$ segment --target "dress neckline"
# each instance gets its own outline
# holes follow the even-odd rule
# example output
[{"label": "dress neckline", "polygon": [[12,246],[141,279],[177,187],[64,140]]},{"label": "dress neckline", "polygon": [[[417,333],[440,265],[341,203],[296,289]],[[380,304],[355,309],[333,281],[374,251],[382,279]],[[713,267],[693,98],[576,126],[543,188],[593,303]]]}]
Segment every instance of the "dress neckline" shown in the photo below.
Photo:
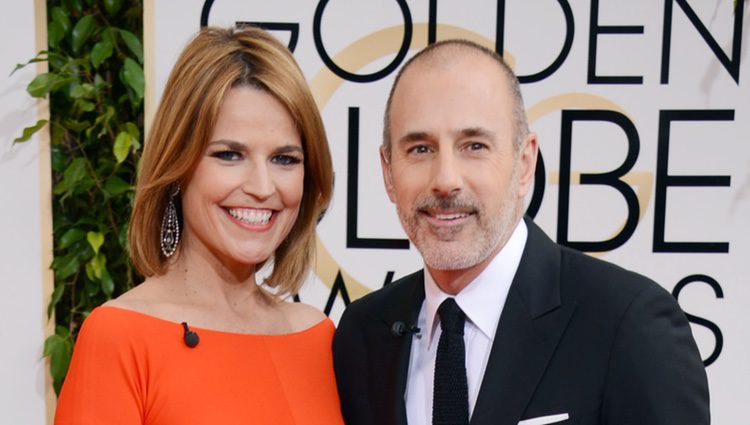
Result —
[{"label": "dress neckline", "polygon": [[[188,324],[191,330],[199,331],[202,333],[210,333],[218,335],[236,336],[243,337],[252,337],[271,338],[297,336],[313,331],[329,323],[333,326],[332,320],[327,317],[304,329],[287,333],[273,334],[235,332],[208,328],[198,327]],[[151,321],[171,326],[182,327],[181,323],[166,319],[146,313],[126,308],[107,305],[97,306],[95,310],[105,309],[115,311],[121,314],[127,314],[139,317]]]}]

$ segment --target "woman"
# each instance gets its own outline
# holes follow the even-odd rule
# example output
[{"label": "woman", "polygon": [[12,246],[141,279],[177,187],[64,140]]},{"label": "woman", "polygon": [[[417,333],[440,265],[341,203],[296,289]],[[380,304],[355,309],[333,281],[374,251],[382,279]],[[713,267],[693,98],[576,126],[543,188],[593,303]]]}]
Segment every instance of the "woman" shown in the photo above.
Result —
[{"label": "woman", "polygon": [[[256,28],[236,30],[204,29],[184,50],[170,75],[143,154],[129,231],[129,245],[133,262],[147,280],[123,295],[91,312],[79,334],[71,366],[58,403],[55,424],[342,424],[332,365],[331,342],[335,326],[321,312],[303,304],[284,302],[281,297],[296,293],[309,271],[316,223],[332,197],[332,165],[323,126],[309,88],[289,51],[272,36]],[[273,268],[262,283],[256,273],[270,260]]]}]

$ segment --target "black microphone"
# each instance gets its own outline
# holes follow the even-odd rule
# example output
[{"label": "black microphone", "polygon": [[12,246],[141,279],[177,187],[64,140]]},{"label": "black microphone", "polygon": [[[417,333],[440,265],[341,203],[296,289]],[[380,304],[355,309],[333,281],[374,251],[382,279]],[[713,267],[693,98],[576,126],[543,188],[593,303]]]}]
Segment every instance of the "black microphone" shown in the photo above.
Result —
[{"label": "black microphone", "polygon": [[405,335],[410,333],[415,334],[420,332],[420,328],[419,328],[414,325],[407,325],[402,321],[397,321],[392,325],[391,330],[391,334],[395,337],[401,337]]},{"label": "black microphone", "polygon": [[184,342],[189,348],[193,348],[198,345],[200,339],[197,333],[190,330],[186,322],[181,322],[184,330]]}]

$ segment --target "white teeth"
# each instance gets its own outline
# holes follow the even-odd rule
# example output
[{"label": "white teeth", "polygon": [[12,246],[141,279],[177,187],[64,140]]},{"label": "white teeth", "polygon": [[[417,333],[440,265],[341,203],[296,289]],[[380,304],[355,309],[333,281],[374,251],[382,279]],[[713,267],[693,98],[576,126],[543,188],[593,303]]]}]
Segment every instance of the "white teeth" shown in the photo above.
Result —
[{"label": "white teeth", "polygon": [[469,215],[466,213],[453,213],[451,214],[437,214],[434,216],[438,219],[443,220],[452,220],[465,217]]},{"label": "white teeth", "polygon": [[228,211],[231,216],[245,223],[253,225],[263,225],[268,223],[272,215],[272,211],[268,210],[248,209],[229,208]]}]

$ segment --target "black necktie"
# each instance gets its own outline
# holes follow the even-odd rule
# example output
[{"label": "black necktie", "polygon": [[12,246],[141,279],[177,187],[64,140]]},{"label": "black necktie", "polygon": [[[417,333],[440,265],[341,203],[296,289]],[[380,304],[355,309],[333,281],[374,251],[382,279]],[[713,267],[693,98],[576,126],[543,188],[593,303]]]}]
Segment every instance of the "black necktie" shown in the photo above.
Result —
[{"label": "black necktie", "polygon": [[435,367],[432,420],[433,425],[465,425],[469,423],[467,381],[465,361],[464,329],[465,315],[453,298],[448,298],[439,306],[438,311],[442,332],[438,345]]}]

